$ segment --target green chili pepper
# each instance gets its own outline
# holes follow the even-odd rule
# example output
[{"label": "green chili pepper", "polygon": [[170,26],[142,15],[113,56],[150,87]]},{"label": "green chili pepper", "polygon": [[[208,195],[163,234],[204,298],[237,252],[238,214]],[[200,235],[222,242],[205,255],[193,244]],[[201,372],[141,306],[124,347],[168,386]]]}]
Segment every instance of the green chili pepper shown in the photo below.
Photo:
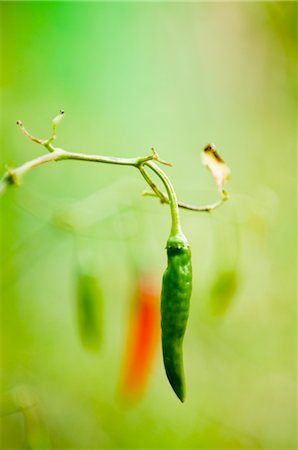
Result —
[{"label": "green chili pepper", "polygon": [[224,314],[228,309],[230,307],[236,293],[238,285],[238,275],[236,270],[232,270],[228,271],[226,270],[219,273],[213,284],[210,295],[210,308],[213,315],[219,316]]},{"label": "green chili pepper", "polygon": [[161,314],[162,344],[164,365],[168,379],[174,391],[180,400],[184,403],[185,397],[185,381],[183,363],[183,340],[186,328],[189,312],[189,304],[192,287],[192,277],[191,254],[190,248],[184,235],[181,231],[177,234],[170,235],[166,245],[168,260],[168,265],[163,277],[163,281],[161,297]]},{"label": "green chili pepper", "polygon": [[81,340],[84,346],[92,350],[98,350],[101,344],[102,336],[102,295],[96,276],[91,273],[79,271],[78,285],[77,304],[78,323]]},{"label": "green chili pepper", "polygon": [[163,359],[166,372],[169,381],[174,391],[180,400],[184,403],[185,397],[185,381],[183,363],[183,340],[187,323],[189,311],[189,305],[192,288],[192,277],[191,252],[187,240],[182,231],[180,223],[178,203],[175,191],[169,179],[163,171],[151,161],[146,163],[157,175],[162,181],[167,191],[171,213],[172,224],[170,234],[166,245],[168,260],[168,266],[163,276],[163,280],[161,298],[161,321],[162,339]]}]

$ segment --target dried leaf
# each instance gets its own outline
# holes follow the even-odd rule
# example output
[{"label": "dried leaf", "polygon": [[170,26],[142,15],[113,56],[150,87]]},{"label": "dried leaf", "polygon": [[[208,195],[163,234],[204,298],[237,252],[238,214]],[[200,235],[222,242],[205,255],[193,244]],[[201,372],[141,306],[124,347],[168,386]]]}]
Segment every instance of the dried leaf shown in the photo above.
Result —
[{"label": "dried leaf", "polygon": [[202,153],[202,161],[203,165],[207,167],[211,173],[214,178],[220,192],[223,192],[223,187],[225,183],[229,178],[231,172],[229,167],[225,163],[216,150],[214,144],[208,144],[204,149]]}]

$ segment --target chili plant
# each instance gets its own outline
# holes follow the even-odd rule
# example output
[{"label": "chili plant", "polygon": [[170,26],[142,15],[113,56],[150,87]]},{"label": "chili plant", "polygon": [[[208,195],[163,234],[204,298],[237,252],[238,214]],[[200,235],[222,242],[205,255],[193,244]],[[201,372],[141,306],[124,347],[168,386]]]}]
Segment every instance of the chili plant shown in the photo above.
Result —
[{"label": "chili plant", "polygon": [[[179,208],[201,212],[210,212],[224,203],[229,198],[223,186],[229,177],[230,171],[227,166],[217,152],[213,144],[207,144],[202,154],[202,162],[211,172],[219,189],[220,199],[213,204],[205,206],[197,206],[184,203],[178,201],[174,188],[169,178],[157,163],[172,167],[172,164],[162,160],[153,148],[151,154],[145,157],[123,158],[71,152],[54,146],[54,142],[57,136],[57,127],[65,115],[61,110],[59,114],[52,120],[52,133],[50,138],[44,140],[33,136],[26,129],[21,121],[16,122],[23,133],[32,141],[44,147],[48,152],[16,168],[7,170],[0,181],[0,195],[4,192],[9,185],[19,185],[23,176],[33,169],[47,163],[69,160],[86,161],[134,167],[139,171],[151,189],[150,192],[145,191],[144,195],[152,195],[157,197],[161,203],[169,204],[171,215],[171,227],[166,246],[168,259],[168,265],[163,277],[161,300],[161,322],[163,357],[166,374],[173,389],[179,399],[183,402],[185,398],[185,388],[183,364],[183,339],[187,323],[192,284],[192,272],[190,247],[180,225]],[[161,190],[151,178],[152,171],[161,181],[166,191]]]}]

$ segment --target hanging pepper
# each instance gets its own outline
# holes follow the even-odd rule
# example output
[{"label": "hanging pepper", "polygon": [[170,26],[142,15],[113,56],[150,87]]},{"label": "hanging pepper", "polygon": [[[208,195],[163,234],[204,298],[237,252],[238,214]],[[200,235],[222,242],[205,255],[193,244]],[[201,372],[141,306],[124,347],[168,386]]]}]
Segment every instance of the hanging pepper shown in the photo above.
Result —
[{"label": "hanging pepper", "polygon": [[213,315],[218,316],[224,315],[231,305],[237,290],[238,284],[238,275],[236,270],[223,270],[225,271],[220,271],[214,281],[210,294],[210,310]]},{"label": "hanging pepper", "polygon": [[167,268],[163,276],[161,299],[161,319],[162,341],[163,359],[167,377],[174,391],[180,400],[184,403],[185,397],[185,380],[183,362],[183,340],[186,328],[189,312],[189,305],[192,288],[192,276],[191,253],[187,240],[182,231],[176,194],[170,181],[163,171],[156,165],[151,162],[147,164],[159,177],[162,180],[167,191],[170,206],[172,223],[170,234],[166,246],[168,262]]},{"label": "hanging pepper", "polygon": [[166,372],[168,379],[174,391],[180,400],[184,403],[185,397],[185,382],[183,364],[183,340],[186,328],[189,312],[189,305],[192,288],[192,277],[191,252],[186,239],[182,234],[170,235],[170,237],[166,245],[168,261],[168,265],[163,277],[163,281],[161,299],[161,317],[162,339],[163,358]]},{"label": "hanging pepper", "polygon": [[133,305],[129,322],[129,326],[124,359],[124,366],[122,376],[120,389],[122,397],[131,402],[138,400],[144,392],[149,379],[157,348],[160,334],[159,331],[160,315],[159,308],[159,296],[154,279],[147,275],[141,275],[138,282],[136,299]]},{"label": "hanging pepper", "polygon": [[101,344],[102,336],[102,295],[97,278],[93,273],[85,272],[79,269],[78,273],[77,288],[77,311],[78,325],[81,341],[85,348],[92,350],[98,350]]}]

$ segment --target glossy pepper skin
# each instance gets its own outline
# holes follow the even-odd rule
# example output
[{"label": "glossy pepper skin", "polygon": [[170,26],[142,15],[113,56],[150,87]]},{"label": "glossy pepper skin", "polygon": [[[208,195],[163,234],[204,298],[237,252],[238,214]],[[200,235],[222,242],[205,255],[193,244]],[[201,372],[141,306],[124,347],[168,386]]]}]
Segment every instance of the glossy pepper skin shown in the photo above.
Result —
[{"label": "glossy pepper skin", "polygon": [[186,328],[189,312],[189,306],[192,288],[192,276],[191,253],[190,248],[184,235],[180,234],[170,237],[166,245],[168,260],[168,266],[163,276],[163,280],[161,298],[161,315],[162,345],[164,365],[168,379],[174,391],[180,400],[184,403],[185,397],[185,383],[183,363],[183,340]]}]

